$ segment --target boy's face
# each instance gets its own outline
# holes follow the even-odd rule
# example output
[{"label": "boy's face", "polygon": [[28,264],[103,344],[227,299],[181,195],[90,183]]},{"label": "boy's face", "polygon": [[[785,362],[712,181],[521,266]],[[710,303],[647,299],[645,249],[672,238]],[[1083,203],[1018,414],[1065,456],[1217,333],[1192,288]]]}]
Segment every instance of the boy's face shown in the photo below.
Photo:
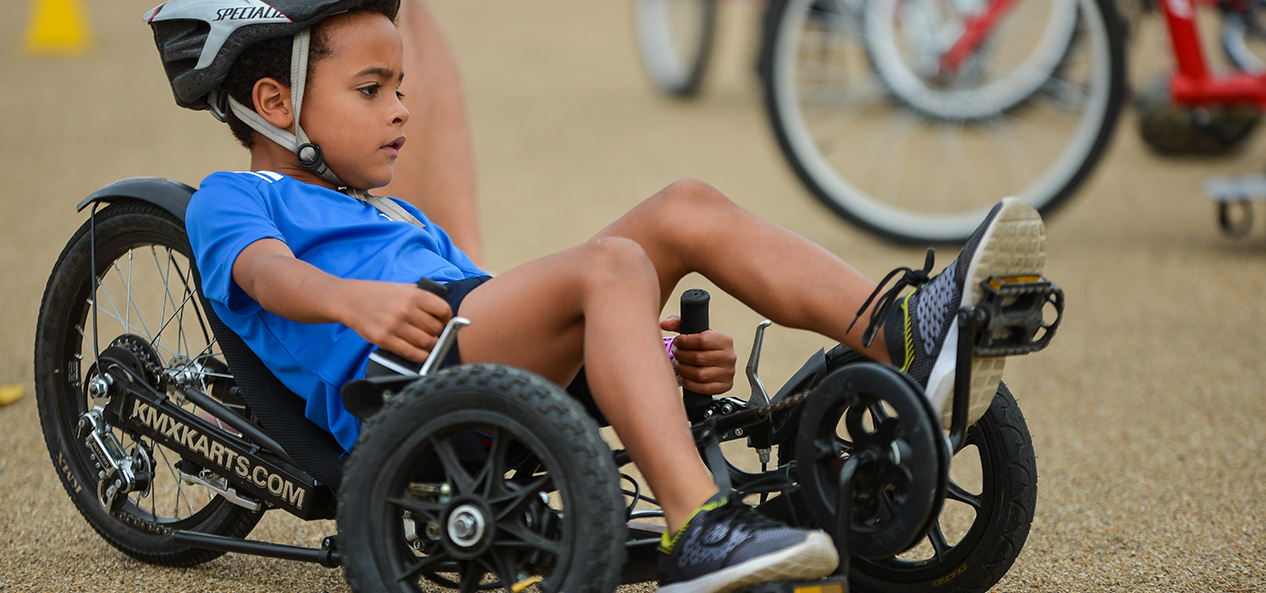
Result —
[{"label": "boy's face", "polygon": [[301,124],[312,142],[320,146],[326,163],[348,186],[363,189],[380,187],[390,182],[398,152],[406,139],[402,129],[410,114],[401,102],[398,88],[403,75],[401,39],[393,23],[381,14],[357,13],[330,19],[321,24],[321,32],[327,40],[332,53],[314,63],[305,91],[301,114]]}]

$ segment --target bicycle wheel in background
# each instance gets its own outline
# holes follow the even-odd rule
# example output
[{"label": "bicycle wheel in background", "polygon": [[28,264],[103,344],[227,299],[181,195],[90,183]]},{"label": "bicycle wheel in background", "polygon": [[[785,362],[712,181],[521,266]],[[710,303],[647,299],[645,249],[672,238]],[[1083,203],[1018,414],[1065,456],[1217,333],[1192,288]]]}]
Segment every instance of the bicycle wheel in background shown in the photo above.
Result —
[{"label": "bicycle wheel in background", "polygon": [[711,56],[716,20],[716,0],[635,0],[635,19],[638,45],[644,66],[659,89],[674,97],[687,98],[697,94]]},{"label": "bicycle wheel in background", "polygon": [[1266,28],[1262,24],[1263,0],[1233,0],[1228,7],[1221,11],[1220,40],[1224,53],[1233,66],[1242,71],[1255,72],[1266,70]]},{"label": "bicycle wheel in background", "polygon": [[[1110,140],[1126,91],[1123,28],[1109,0],[1017,0],[990,26],[985,17],[1000,1],[945,3],[932,0],[780,0],[770,7],[772,24],[762,51],[770,72],[765,81],[766,108],[784,155],[815,196],[844,218],[889,239],[914,243],[962,242],[996,201],[1007,196],[1021,197],[1046,214],[1068,198],[1089,175]],[[976,44],[965,41],[972,30],[985,32]]]}]

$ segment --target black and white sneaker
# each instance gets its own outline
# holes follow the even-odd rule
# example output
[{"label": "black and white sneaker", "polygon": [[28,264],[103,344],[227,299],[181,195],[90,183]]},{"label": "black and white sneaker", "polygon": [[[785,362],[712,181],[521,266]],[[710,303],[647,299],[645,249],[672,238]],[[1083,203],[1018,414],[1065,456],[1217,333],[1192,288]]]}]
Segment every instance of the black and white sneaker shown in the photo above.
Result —
[{"label": "black and white sneaker", "polygon": [[833,572],[838,564],[838,554],[830,537],[820,531],[792,528],[770,519],[741,503],[729,503],[718,494],[711,500],[670,540],[666,533],[659,561],[659,593],[723,593],[754,584],[784,580],[805,580],[821,578]]},{"label": "black and white sneaker", "polygon": [[[957,313],[964,304],[978,305],[984,293],[980,283],[992,276],[1037,280],[1041,275],[1045,260],[1045,228],[1039,213],[1028,202],[1009,197],[995,205],[968,241],[956,260],[935,277],[928,277],[933,265],[931,249],[923,270],[897,269],[881,282],[862,309],[866,308],[887,282],[900,272],[905,275],[878,301],[863,339],[868,346],[881,328],[893,364],[924,386],[934,408],[940,412],[943,423],[948,426],[952,413],[952,398],[957,365],[958,326],[956,322]],[[1005,357],[973,357],[971,365],[971,388],[968,426],[979,419],[990,406],[1002,377]],[[907,286],[915,286],[914,291],[902,297],[899,293]]]}]

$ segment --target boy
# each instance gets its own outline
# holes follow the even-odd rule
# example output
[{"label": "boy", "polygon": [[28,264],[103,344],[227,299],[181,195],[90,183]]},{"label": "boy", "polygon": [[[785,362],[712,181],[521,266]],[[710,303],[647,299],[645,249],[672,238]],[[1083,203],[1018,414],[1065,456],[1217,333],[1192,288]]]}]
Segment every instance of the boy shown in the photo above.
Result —
[{"label": "boy", "polygon": [[[329,0],[318,5],[274,1],[262,8],[208,13],[206,0],[172,1],[149,14],[179,103],[197,107],[206,100],[188,89],[173,55],[189,58],[188,44],[170,48],[164,27],[201,11],[212,30],[202,52],[232,63],[222,82],[230,100],[213,93],[209,102],[230,104],[230,126],[251,152],[251,173],[215,173],[205,180],[188,208],[187,225],[207,296],[218,314],[291,389],[307,399],[307,415],[351,449],[359,427],[342,406],[339,388],[362,374],[371,349],[381,348],[418,362],[425,360],[445,323],[457,310],[475,322],[462,332],[455,357],[460,363],[493,362],[527,369],[564,386],[584,367],[593,398],[663,506],[667,526],[660,565],[661,592],[728,591],[760,581],[815,578],[830,573],[839,560],[826,534],[774,524],[719,491],[695,451],[671,365],[661,346],[659,313],[683,276],[697,271],[759,313],[783,325],[815,330],[881,361],[897,364],[922,383],[938,409],[945,409],[955,366],[953,315],[963,303],[979,300],[978,282],[991,275],[1039,274],[1045,256],[1042,222],[1032,207],[1012,199],[995,206],[956,262],[934,278],[912,270],[872,307],[880,288],[838,258],[796,234],[748,213],[705,184],[689,181],[672,184],[579,246],[520,266],[490,279],[417,210],[364,192],[390,182],[409,114],[400,102],[401,42],[393,23],[396,0]],[[707,334],[677,338],[686,386],[715,392],[732,379],[728,340]],[[1001,365],[992,360],[974,362],[973,419],[987,408],[1000,379]],[[236,35],[251,28],[215,29],[235,17],[275,23],[279,32]],[[447,284],[447,300],[413,287],[418,276]],[[917,284],[916,292],[897,300],[902,284]],[[286,37],[312,24],[310,53],[307,33]],[[853,330],[853,323],[865,313],[870,323]]]}]

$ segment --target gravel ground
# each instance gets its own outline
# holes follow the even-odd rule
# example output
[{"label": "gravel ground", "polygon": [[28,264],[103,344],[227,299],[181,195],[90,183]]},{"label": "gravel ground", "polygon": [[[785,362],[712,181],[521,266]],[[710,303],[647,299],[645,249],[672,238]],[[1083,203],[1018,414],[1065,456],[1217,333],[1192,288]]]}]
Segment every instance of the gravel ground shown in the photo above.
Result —
[{"label": "gravel ground", "polygon": [[[1266,244],[1261,227],[1241,241],[1221,237],[1199,183],[1210,175],[1261,170],[1266,138],[1256,138],[1236,157],[1192,162],[1160,160],[1142,149],[1128,116],[1097,175],[1070,206],[1049,220],[1049,275],[1069,295],[1065,326],[1049,351],[1012,361],[1007,373],[1033,433],[1041,476],[1036,520],[1024,551],[997,591],[1266,591],[1266,463],[1266,364],[1266,308],[1255,302],[1266,290]],[[642,198],[681,176],[709,180],[746,207],[809,236],[873,276],[922,261],[921,250],[887,246],[833,218],[813,202],[782,161],[766,124],[751,70],[756,11],[750,3],[725,5],[716,67],[701,100],[678,104],[655,95],[636,62],[628,2],[435,0],[462,60],[472,121],[490,268],[498,269],[575,244]],[[212,170],[246,167],[246,156],[211,118],[174,108],[140,15],[151,5],[145,0],[87,3],[96,45],[87,57],[36,60],[17,54],[24,18],[0,19],[0,113],[0,172],[0,384],[21,383],[28,396],[0,412],[0,591],[347,591],[338,570],[234,555],[191,569],[165,569],[138,564],[106,545],[86,526],[62,491],[42,444],[32,389],[31,347],[40,292],[62,244],[83,219],[73,206],[94,189],[120,177],[156,174],[195,183]],[[783,380],[823,341],[809,334],[774,329],[767,343],[763,374],[771,385]],[[272,514],[251,537],[315,546],[334,526]],[[757,318],[732,301],[714,294],[713,324],[733,333],[743,353]],[[1133,45],[1141,71],[1158,71],[1159,39],[1145,35]]]}]

